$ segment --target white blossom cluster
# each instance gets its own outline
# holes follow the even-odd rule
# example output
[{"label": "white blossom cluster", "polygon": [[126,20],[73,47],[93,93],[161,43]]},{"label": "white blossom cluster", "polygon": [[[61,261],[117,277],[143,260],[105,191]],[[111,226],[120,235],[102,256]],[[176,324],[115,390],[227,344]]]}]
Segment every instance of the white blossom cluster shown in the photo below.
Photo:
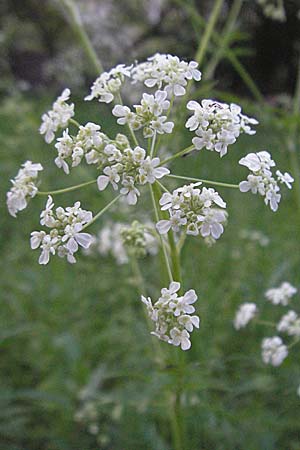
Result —
[{"label": "white blossom cluster", "polygon": [[158,241],[153,235],[150,230],[155,226],[152,223],[142,224],[140,222],[134,221],[131,225],[126,223],[118,222],[107,222],[98,233],[96,236],[92,236],[92,243],[88,250],[85,253],[91,254],[95,251],[99,252],[101,256],[111,256],[115,259],[117,264],[121,265],[129,263],[129,255],[133,253],[136,257],[142,257],[146,255],[155,255],[158,251]]},{"label": "white blossom cluster", "polygon": [[132,79],[133,83],[138,82],[143,82],[147,87],[152,88],[154,87],[166,91],[169,97],[185,95],[186,91],[185,88],[189,80],[201,81],[201,72],[197,69],[198,63],[194,61],[187,62],[180,60],[177,56],[173,56],[169,54],[160,54],[158,53],[148,58],[146,62],[139,63],[132,68]]},{"label": "white blossom cluster", "polygon": [[266,299],[275,305],[281,304],[285,306],[288,305],[289,301],[290,301],[291,297],[297,293],[297,289],[288,282],[283,282],[280,286],[276,288],[272,288],[266,291],[265,294]]},{"label": "white blossom cluster", "polygon": [[120,193],[124,195],[129,205],[136,205],[140,192],[135,185],[144,185],[147,183],[153,184],[155,181],[170,173],[168,169],[163,167],[159,167],[160,161],[159,157],[151,158],[146,155],[146,151],[137,145],[134,149],[127,147],[122,151],[113,145],[107,145],[104,151],[108,161],[103,170],[103,174],[98,177],[97,181],[98,187],[100,191],[104,190],[110,183],[115,191],[119,188],[119,183],[121,184]]},{"label": "white blossom cluster", "polygon": [[289,311],[283,316],[277,326],[277,330],[280,332],[286,332],[289,336],[293,336],[300,337],[300,319],[296,312],[292,310]]},{"label": "white blossom cluster", "polygon": [[170,101],[167,100],[167,92],[159,90],[152,95],[144,93],[142,97],[141,104],[137,105],[134,105],[135,111],[133,113],[129,107],[121,105],[117,105],[113,108],[112,112],[114,116],[118,117],[117,122],[118,124],[123,125],[127,124],[135,131],[143,128],[143,134],[145,138],[151,138],[156,133],[160,134],[171,133],[175,124],[172,121],[166,122],[168,116],[163,115],[163,111],[168,110],[170,106]]},{"label": "white blossom cluster", "polygon": [[283,0],[256,0],[257,3],[262,7],[264,15],[268,18],[277,21],[282,22],[286,21],[286,14],[284,6]]},{"label": "white blossom cluster", "polygon": [[89,122],[84,126],[80,126],[77,135],[74,137],[70,135],[68,129],[64,130],[62,137],[57,139],[55,146],[58,154],[54,161],[58,168],[62,168],[67,175],[70,171],[69,165],[73,167],[79,166],[84,156],[87,164],[96,164],[100,165],[107,161],[107,158],[104,151],[107,144],[113,143],[116,145],[120,145],[124,144],[124,139],[127,145],[129,145],[127,138],[121,135],[116,137],[116,141],[111,141],[104,133],[100,132],[101,127],[95,123]]},{"label": "white blossom cluster", "polygon": [[40,219],[40,224],[50,229],[49,235],[44,231],[33,231],[31,234],[30,244],[32,249],[41,248],[41,253],[39,259],[39,264],[45,265],[49,262],[51,253],[53,256],[57,253],[59,257],[66,257],[69,263],[76,263],[74,255],[78,250],[79,246],[84,248],[88,248],[93,240],[90,234],[83,232],[84,225],[88,224],[92,219],[92,212],[84,210],[80,207],[80,202],[76,202],[72,207],[63,208],[59,207],[54,211],[54,204],[51,196],[49,194],[45,209],[41,212]]},{"label": "white blossom cluster", "polygon": [[288,356],[288,348],[283,342],[281,338],[277,336],[272,337],[264,338],[262,342],[262,359],[265,364],[270,364],[274,366],[278,366],[282,364],[283,360]]},{"label": "white blossom cluster", "polygon": [[164,193],[159,202],[163,211],[168,211],[169,215],[169,219],[160,220],[156,226],[160,234],[165,234],[171,229],[177,233],[183,227],[187,234],[195,236],[200,235],[205,238],[211,238],[215,240],[219,238],[224,231],[224,227],[227,217],[227,213],[222,209],[226,208],[226,204],[218,193],[214,189],[204,187],[201,189],[197,187],[202,184],[199,182],[192,184],[183,186],[173,191],[173,193]]},{"label": "white blossom cluster", "polygon": [[257,153],[250,153],[239,161],[239,164],[247,167],[252,173],[248,176],[246,181],[240,182],[239,186],[240,192],[246,192],[250,191],[255,194],[259,194],[265,197],[264,201],[266,205],[270,204],[271,211],[277,211],[281,197],[279,184],[285,184],[289,189],[293,188],[291,184],[294,180],[289,173],[285,172],[283,175],[279,170],[276,171],[277,181],[273,176],[271,169],[276,165],[267,151],[261,151]]},{"label": "white blossom cluster", "polygon": [[50,144],[55,138],[55,134],[59,128],[65,128],[68,124],[70,119],[74,116],[74,104],[68,104],[67,101],[69,100],[71,92],[67,87],[62,93],[53,104],[52,108],[53,109],[42,115],[42,123],[40,127],[40,134],[45,135],[45,141]]},{"label": "white blossom cluster", "polygon": [[36,184],[38,173],[43,170],[42,164],[37,163],[33,163],[30,161],[26,161],[18,172],[15,178],[11,182],[13,186],[7,193],[7,205],[9,213],[14,217],[16,217],[17,212],[25,209],[28,203],[29,199],[34,197],[38,191]]},{"label": "white blossom cluster", "polygon": [[201,105],[195,101],[189,101],[186,107],[194,113],[186,122],[186,127],[191,131],[195,131],[196,135],[192,140],[193,144],[198,151],[204,148],[211,151],[219,152],[221,157],[227,153],[228,146],[236,142],[236,140],[241,133],[245,133],[251,135],[256,133],[251,129],[251,125],[255,125],[259,123],[255,118],[250,118],[242,114],[240,106],[233,104],[227,104],[208,99],[203,99]]},{"label": "white blossom cluster", "polygon": [[244,303],[242,304],[241,304],[236,314],[234,321],[234,325],[235,329],[239,330],[241,328],[245,327],[250,321],[250,320],[254,318],[257,312],[257,305],[254,303]]},{"label": "white blossom cluster", "polygon": [[197,301],[197,296],[194,290],[189,290],[182,296],[177,296],[180,289],[180,282],[171,282],[168,288],[161,289],[161,295],[157,301],[153,305],[150,297],[141,296],[142,302],[146,305],[148,314],[150,318],[155,324],[155,331],[150,333],[153,335],[166,342],[175,346],[180,346],[182,350],[188,350],[191,346],[190,335],[194,327],[199,329],[200,320],[198,316],[192,315],[195,311],[193,304]]},{"label": "white blossom cluster", "polygon": [[90,95],[86,96],[85,99],[89,101],[95,99],[95,98],[99,100],[99,102],[110,103],[114,100],[116,95],[119,94],[120,90],[126,79],[126,77],[131,77],[131,70],[132,66],[125,66],[124,64],[120,64],[107,72],[103,72],[94,82],[92,86]]}]

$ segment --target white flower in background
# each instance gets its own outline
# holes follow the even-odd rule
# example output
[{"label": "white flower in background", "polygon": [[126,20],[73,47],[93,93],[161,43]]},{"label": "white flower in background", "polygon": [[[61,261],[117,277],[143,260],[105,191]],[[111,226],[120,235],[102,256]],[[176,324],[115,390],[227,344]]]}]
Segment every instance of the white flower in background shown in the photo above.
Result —
[{"label": "white flower in background", "polygon": [[69,105],[67,102],[69,99],[71,93],[69,89],[65,89],[62,93],[53,104],[52,110],[50,110],[42,116],[42,123],[40,127],[40,134],[45,135],[45,141],[50,144],[55,138],[55,134],[59,128],[64,128],[68,125],[70,118],[74,116],[74,104]]},{"label": "white flower in background", "polygon": [[285,306],[288,305],[289,301],[293,295],[297,294],[297,289],[288,282],[283,282],[280,286],[276,288],[272,288],[266,291],[265,294],[266,299],[275,305],[281,304]]},{"label": "white flower in background", "polygon": [[160,54],[158,53],[153,56],[148,58],[146,62],[137,64],[132,70],[132,77],[133,83],[138,82],[143,82],[146,86],[151,88],[155,87],[162,90],[165,90],[170,98],[173,96],[181,96],[185,94],[187,82],[190,80],[201,81],[201,73],[198,69],[198,63],[194,61],[188,63],[179,59],[177,56],[173,56],[169,54]]},{"label": "white flower in background", "polygon": [[153,95],[151,95],[144,93],[142,97],[141,104],[134,106],[136,112],[132,112],[129,107],[121,105],[116,105],[111,112],[118,118],[117,123],[121,125],[127,124],[135,131],[143,128],[143,134],[145,138],[150,138],[156,133],[160,134],[171,133],[174,126],[174,122],[166,122],[168,116],[163,115],[163,111],[168,110],[170,106],[170,103],[167,99],[167,92],[159,90]]},{"label": "white flower in background", "polygon": [[93,236],[92,244],[85,253],[90,254],[94,254],[98,251],[101,256],[112,256],[116,261],[120,265],[128,263],[130,255],[133,255],[138,258],[144,257],[147,255],[156,255],[158,252],[158,241],[154,232],[154,224],[150,222],[143,224],[135,220],[131,225],[126,223],[118,222],[108,222],[99,232],[97,236]]},{"label": "white flower in background", "polygon": [[202,190],[197,187],[202,183],[197,183],[184,186],[173,191],[173,193],[164,193],[160,200],[161,209],[169,211],[169,219],[160,220],[156,226],[160,234],[165,234],[171,229],[177,233],[181,228],[185,229],[187,234],[196,236],[200,234],[204,238],[210,237],[214,240],[218,239],[224,231],[224,225],[227,219],[227,212],[220,208],[226,208],[226,204],[220,196],[214,189],[203,187]]},{"label": "white flower in background", "polygon": [[255,131],[251,129],[250,125],[255,125],[259,123],[256,119],[247,117],[241,113],[241,108],[235,104],[227,104],[207,99],[203,99],[201,105],[195,101],[189,101],[186,107],[194,113],[186,122],[186,127],[191,131],[195,131],[196,135],[192,140],[194,145],[197,150],[204,148],[211,151],[219,152],[221,157],[227,153],[227,149],[229,145],[233,144],[241,133],[251,134],[255,134]]},{"label": "white flower in background", "polygon": [[272,337],[263,339],[262,344],[262,359],[265,364],[270,364],[274,366],[279,366],[288,355],[288,350],[286,345],[284,345],[281,338],[277,336]]},{"label": "white flower in background", "polygon": [[265,247],[269,245],[270,241],[269,237],[259,230],[249,230],[245,229],[240,231],[240,238],[248,241],[251,242],[259,244],[261,247]]},{"label": "white flower in background", "polygon": [[34,197],[37,194],[38,190],[36,183],[39,172],[43,170],[43,166],[38,163],[33,163],[30,161],[26,161],[22,166],[15,178],[11,182],[13,186],[7,193],[7,205],[9,213],[14,217],[16,217],[17,212],[26,209],[29,199]]},{"label": "white flower in background", "polygon": [[252,173],[248,175],[247,180],[239,183],[239,188],[241,192],[246,192],[250,191],[255,194],[259,194],[265,197],[265,205],[269,204],[272,211],[277,211],[281,197],[279,183],[284,184],[291,189],[291,183],[295,180],[287,172],[283,175],[279,170],[276,171],[277,181],[273,176],[271,168],[275,167],[275,163],[272,159],[270,154],[266,151],[262,151],[257,153],[251,153],[240,159],[239,164],[247,167]]},{"label": "white flower in background", "polygon": [[90,234],[83,232],[84,225],[88,224],[92,219],[92,212],[84,210],[80,207],[80,202],[76,202],[73,207],[68,207],[65,209],[59,206],[54,212],[54,204],[51,196],[48,196],[45,210],[41,214],[41,219],[40,223],[51,229],[48,235],[45,231],[33,231],[31,234],[30,244],[32,249],[41,248],[41,253],[39,259],[39,263],[43,265],[48,263],[51,255],[55,255],[57,253],[59,257],[66,257],[69,263],[76,263],[74,255],[78,250],[79,246],[85,249],[89,248],[93,238]]},{"label": "white flower in background", "polygon": [[284,6],[284,2],[281,0],[256,0],[256,1],[262,8],[264,15],[268,18],[277,21],[282,22],[286,21],[286,14]]},{"label": "white flower in background", "polygon": [[199,328],[200,320],[198,316],[192,315],[195,311],[193,304],[197,301],[197,296],[194,290],[189,290],[182,296],[177,295],[180,289],[180,283],[176,282],[171,282],[168,288],[161,289],[161,296],[153,305],[150,297],[146,298],[141,296],[142,302],[146,305],[148,314],[150,318],[155,324],[155,330],[151,334],[168,343],[175,346],[180,346],[182,350],[187,350],[191,347],[190,334],[194,328]]},{"label": "white flower in background", "polygon": [[241,328],[245,327],[249,322],[251,320],[254,318],[257,312],[257,305],[254,303],[245,303],[241,305],[240,306],[236,314],[234,321],[234,325],[235,329],[239,330]]},{"label": "white flower in background", "polygon": [[280,332],[285,332],[289,335],[291,336],[295,336],[299,337],[300,335],[300,319],[296,312],[292,310],[291,309],[288,313],[283,316],[277,326],[277,330]]},{"label": "white flower in background", "polygon": [[126,78],[131,76],[131,70],[132,66],[125,66],[124,64],[120,64],[113,68],[108,72],[103,72],[94,82],[92,86],[90,95],[86,96],[85,99],[89,101],[95,99],[95,98],[99,100],[99,102],[110,103],[114,100],[115,96],[120,92],[121,88],[124,83]]}]

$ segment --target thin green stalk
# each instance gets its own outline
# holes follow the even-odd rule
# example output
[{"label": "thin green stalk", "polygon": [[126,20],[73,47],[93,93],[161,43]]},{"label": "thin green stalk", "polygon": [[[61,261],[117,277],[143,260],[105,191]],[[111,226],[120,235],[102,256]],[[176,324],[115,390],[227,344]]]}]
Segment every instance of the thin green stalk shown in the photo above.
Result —
[{"label": "thin green stalk", "polygon": [[220,182],[215,181],[207,180],[196,178],[189,177],[176,175],[172,175],[170,174],[165,176],[169,178],[180,179],[195,182],[201,182],[207,184],[219,186],[223,187],[239,189],[239,185]]},{"label": "thin green stalk", "polygon": [[261,325],[264,325],[269,326],[276,327],[276,324],[272,322],[258,319],[256,319],[255,318],[254,323]]},{"label": "thin green stalk", "polygon": [[73,191],[92,184],[95,184],[97,180],[92,180],[90,181],[76,185],[65,188],[60,189],[52,191],[38,191],[37,194],[41,196],[52,195],[60,194]]},{"label": "thin green stalk", "polygon": [[78,128],[80,128],[80,124],[74,119],[73,118],[69,119],[69,122],[74,125]]},{"label": "thin green stalk", "polygon": [[156,182],[164,192],[169,193],[171,192],[162,184],[162,183],[157,180],[156,181]]},{"label": "thin green stalk", "polygon": [[122,195],[123,194],[120,194],[116,197],[110,202],[94,216],[92,220],[84,226],[83,226],[82,230],[86,229],[88,227],[92,224],[106,212],[113,204],[117,202]]},{"label": "thin green stalk", "polygon": [[152,140],[150,152],[150,157],[153,158],[154,154],[156,140],[157,134],[155,131],[152,139]]},{"label": "thin green stalk", "polygon": [[229,45],[230,38],[233,31],[241,9],[244,0],[234,0],[231,7],[226,24],[225,23],[224,31],[221,37],[222,41],[222,45],[219,46],[216,52],[214,52],[211,59],[206,66],[205,73],[204,71],[203,79],[208,80],[212,79],[214,75],[215,70],[221,60],[223,56],[225,51]]},{"label": "thin green stalk", "polygon": [[192,145],[188,147],[182,150],[181,150],[173,155],[160,162],[160,166],[161,166],[181,156],[186,155],[195,149],[194,145]]},{"label": "thin green stalk", "polygon": [[300,342],[300,338],[298,337],[297,339],[296,337],[292,343],[288,345],[288,349],[290,349],[296,345]]},{"label": "thin green stalk", "polygon": [[97,75],[103,72],[103,68],[99,58],[98,57],[84,28],[80,15],[78,8],[73,0],[61,0],[62,3],[66,10],[73,31],[85,52],[91,64],[94,68]]},{"label": "thin green stalk", "polygon": [[[165,263],[168,275],[170,282],[174,281],[173,280],[173,277],[171,269],[167,252],[167,249],[164,241],[161,235],[160,236],[160,240],[164,258]],[[151,197],[154,209],[156,222],[160,221],[159,213],[157,205],[155,198],[153,186],[150,183],[150,189]]]}]

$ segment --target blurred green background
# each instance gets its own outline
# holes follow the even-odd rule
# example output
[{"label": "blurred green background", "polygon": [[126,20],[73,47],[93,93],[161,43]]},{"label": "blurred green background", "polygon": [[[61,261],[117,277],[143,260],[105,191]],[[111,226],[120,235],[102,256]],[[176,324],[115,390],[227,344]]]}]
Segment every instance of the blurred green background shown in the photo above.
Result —
[{"label": "blurred green background", "polygon": [[[80,255],[75,266],[55,258],[45,267],[37,265],[38,253],[30,250],[29,234],[39,227],[39,214],[45,199],[35,198],[16,220],[6,211],[5,194],[20,165],[27,159],[43,163],[42,190],[53,189],[93,179],[93,168],[77,167],[67,179],[54,165],[54,147],[46,145],[38,132],[41,114],[49,108],[63,86],[73,88],[77,120],[82,123],[93,121],[100,123],[104,131],[113,134],[116,129],[108,107],[82,101],[94,76],[57,1],[5,1],[1,6],[0,94],[1,194],[1,297],[0,450],[173,450],[168,415],[170,408],[168,393],[172,393],[175,367],[168,363],[176,351],[161,344],[167,356],[167,364],[159,364],[152,348],[153,338],[149,335],[130,265],[116,265],[114,258]],[[201,318],[201,328],[192,335],[192,348],[185,356],[186,366],[182,378],[184,392],[182,403],[187,439],[186,450],[266,450],[299,450],[300,414],[298,347],[294,348],[280,368],[263,366],[260,354],[260,339],[275,332],[265,327],[252,325],[238,333],[231,324],[239,303],[254,300],[268,320],[278,320],[284,310],[266,304],[263,295],[266,289],[287,281],[299,288],[299,186],[297,182],[293,192],[284,192],[278,213],[272,213],[259,197],[219,188],[228,205],[229,221],[225,233],[216,245],[208,247],[199,239],[189,238],[183,251],[184,285],[195,289],[199,296],[197,312]],[[299,7],[296,1],[285,1],[286,20],[279,22],[266,17],[258,3],[244,1],[218,65],[201,84],[201,91],[191,96],[195,99],[208,98],[239,102],[246,114],[255,116],[260,122],[255,136],[242,136],[224,159],[207,151],[173,162],[172,171],[179,174],[236,183],[245,178],[246,172],[237,165],[240,157],[252,151],[269,150],[282,171],[289,170],[296,179],[298,171],[299,129],[299,106],[293,99],[296,84],[300,21],[296,18]],[[205,28],[200,26],[209,16],[213,2],[123,1],[78,1],[85,26],[105,67],[146,57],[157,51],[174,53],[185,58],[193,58]],[[78,192],[55,197],[56,203],[66,206],[79,199],[87,210],[97,211],[110,200],[110,192],[99,193],[95,186]],[[201,68],[212,67],[232,3],[223,1],[223,10]],[[158,258],[146,257],[139,263],[150,291],[155,297],[161,287]],[[191,137],[182,124],[180,133],[166,150],[173,153],[190,144]],[[129,217],[117,208],[108,215],[111,220],[129,222],[135,218],[134,210]],[[153,214],[147,193],[139,210]],[[257,230],[267,239],[267,246],[250,238]],[[101,220],[92,226],[95,234],[103,224]],[[292,304],[296,311],[299,300],[298,294]]]}]

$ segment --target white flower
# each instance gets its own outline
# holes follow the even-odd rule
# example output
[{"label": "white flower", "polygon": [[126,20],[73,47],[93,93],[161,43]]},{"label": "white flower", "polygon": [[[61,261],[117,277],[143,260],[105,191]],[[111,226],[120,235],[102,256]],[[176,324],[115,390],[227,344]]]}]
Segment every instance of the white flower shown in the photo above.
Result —
[{"label": "white flower", "polygon": [[151,184],[153,184],[154,183],[156,179],[160,179],[171,172],[168,169],[164,167],[159,167],[160,163],[160,159],[157,157],[152,159],[148,156],[144,161],[142,161],[139,169],[140,177],[145,183],[147,182]]},{"label": "white flower", "polygon": [[138,196],[140,196],[140,192],[139,191],[135,186],[133,177],[129,176],[123,178],[122,182],[123,188],[121,188],[120,193],[126,196],[126,199],[129,205],[135,205],[137,202]]},{"label": "white flower", "polygon": [[42,123],[40,127],[40,134],[45,135],[45,142],[50,143],[54,140],[56,131],[60,128],[65,128],[68,124],[70,118],[74,116],[74,104],[70,105],[66,103],[69,99],[71,93],[69,89],[65,89],[62,93],[53,104],[52,108],[53,109],[42,115]]},{"label": "white flower", "polygon": [[280,189],[278,182],[286,184],[291,189],[291,182],[293,182],[293,178],[287,173],[283,174],[277,170],[276,173],[278,180],[276,181],[272,174],[271,168],[275,166],[275,163],[272,159],[270,154],[266,151],[262,151],[257,153],[251,153],[240,159],[239,164],[243,165],[250,169],[253,173],[247,176],[247,181],[239,182],[239,188],[241,192],[246,192],[250,191],[255,194],[257,193],[265,197],[264,201],[267,206],[269,204],[272,211],[277,211],[279,203],[281,199]]},{"label": "white flower", "polygon": [[54,204],[51,196],[48,196],[45,210],[41,214],[41,224],[51,229],[48,235],[45,231],[34,231],[31,233],[30,244],[32,249],[36,249],[40,247],[42,251],[38,262],[43,265],[47,264],[50,259],[50,254],[54,255],[57,253],[59,257],[66,257],[68,262],[72,263],[76,262],[74,255],[78,250],[78,245],[86,249],[92,244],[92,237],[89,233],[82,232],[84,225],[88,224],[92,219],[92,212],[83,210],[80,206],[80,202],[76,202],[73,207],[68,207],[65,209],[59,206],[54,212]]},{"label": "white flower", "polygon": [[185,86],[188,80],[200,81],[201,77],[201,72],[197,69],[198,63],[194,61],[188,63],[179,59],[178,57],[167,54],[160,54],[158,53],[153,56],[148,58],[147,61],[136,65],[132,70],[132,76],[133,82],[144,82],[147,87],[156,87],[167,92],[168,96],[183,96],[186,92]]},{"label": "white flower", "polygon": [[27,206],[29,199],[34,197],[38,191],[36,184],[35,185],[38,175],[38,173],[43,170],[42,164],[37,163],[33,163],[30,161],[26,161],[22,166],[15,178],[11,182],[13,186],[7,194],[7,205],[9,213],[15,218],[18,211],[24,210]]},{"label": "white flower", "polygon": [[291,336],[295,336],[299,337],[300,335],[300,319],[295,311],[291,310],[288,313],[283,316],[277,326],[277,330],[280,332],[285,332],[289,335]]},{"label": "white flower", "polygon": [[180,283],[172,281],[168,288],[161,289],[161,295],[157,301],[153,304],[151,298],[141,297],[142,302],[146,305],[148,314],[150,318],[155,324],[155,330],[151,334],[166,342],[175,346],[180,346],[182,350],[187,350],[191,347],[190,334],[194,328],[199,328],[200,322],[199,317],[195,315],[191,316],[195,309],[192,305],[197,301],[197,296],[194,290],[187,291],[183,296],[179,296],[180,287]]},{"label": "white flower", "polygon": [[121,88],[124,83],[126,78],[131,76],[131,66],[125,66],[124,64],[120,64],[113,68],[108,72],[103,72],[94,82],[92,86],[90,95],[86,96],[84,100],[92,100],[96,98],[100,101],[98,102],[111,103],[114,99],[116,94],[118,94]]},{"label": "white flower", "polygon": [[274,366],[279,366],[288,355],[288,351],[287,347],[283,343],[281,338],[277,336],[269,338],[263,339],[262,344],[262,359],[265,364],[270,364]]},{"label": "white flower", "polygon": [[226,204],[218,193],[213,188],[206,189],[204,186],[202,190],[197,187],[202,183],[196,183],[176,189],[172,194],[168,193],[164,193],[160,200],[161,209],[169,212],[169,219],[162,219],[155,225],[160,234],[166,234],[171,228],[177,233],[181,228],[185,228],[187,234],[196,236],[200,234],[206,238],[210,236],[214,239],[218,239],[224,231],[224,225],[227,219],[227,213],[219,208],[225,208]]},{"label": "white flower", "polygon": [[266,299],[268,300],[275,305],[281,304],[285,306],[288,305],[290,299],[296,292],[297,294],[297,289],[288,282],[284,282],[277,288],[273,288],[266,291],[265,294]]},{"label": "white flower", "polygon": [[241,109],[238,105],[232,104],[229,105],[208,99],[204,99],[200,104],[193,100],[188,102],[187,107],[189,110],[193,111],[193,115],[186,121],[186,127],[191,131],[195,131],[197,136],[192,139],[193,144],[198,151],[204,148],[211,151],[219,152],[221,157],[227,153],[227,149],[229,145],[233,144],[241,133],[252,134],[256,132],[250,128],[250,124],[254,125],[258,123],[255,119],[249,118],[241,113]]},{"label": "white flower", "polygon": [[251,319],[253,319],[257,312],[257,307],[255,303],[245,303],[241,305],[240,306],[236,314],[234,322],[234,327],[238,330],[244,327],[248,324]]},{"label": "white flower", "polygon": [[120,176],[116,168],[112,168],[108,166],[103,170],[104,175],[99,176],[97,180],[98,189],[101,191],[105,189],[107,187],[108,183],[111,183],[115,191],[116,190],[118,189],[118,184],[117,184],[120,180]]}]

